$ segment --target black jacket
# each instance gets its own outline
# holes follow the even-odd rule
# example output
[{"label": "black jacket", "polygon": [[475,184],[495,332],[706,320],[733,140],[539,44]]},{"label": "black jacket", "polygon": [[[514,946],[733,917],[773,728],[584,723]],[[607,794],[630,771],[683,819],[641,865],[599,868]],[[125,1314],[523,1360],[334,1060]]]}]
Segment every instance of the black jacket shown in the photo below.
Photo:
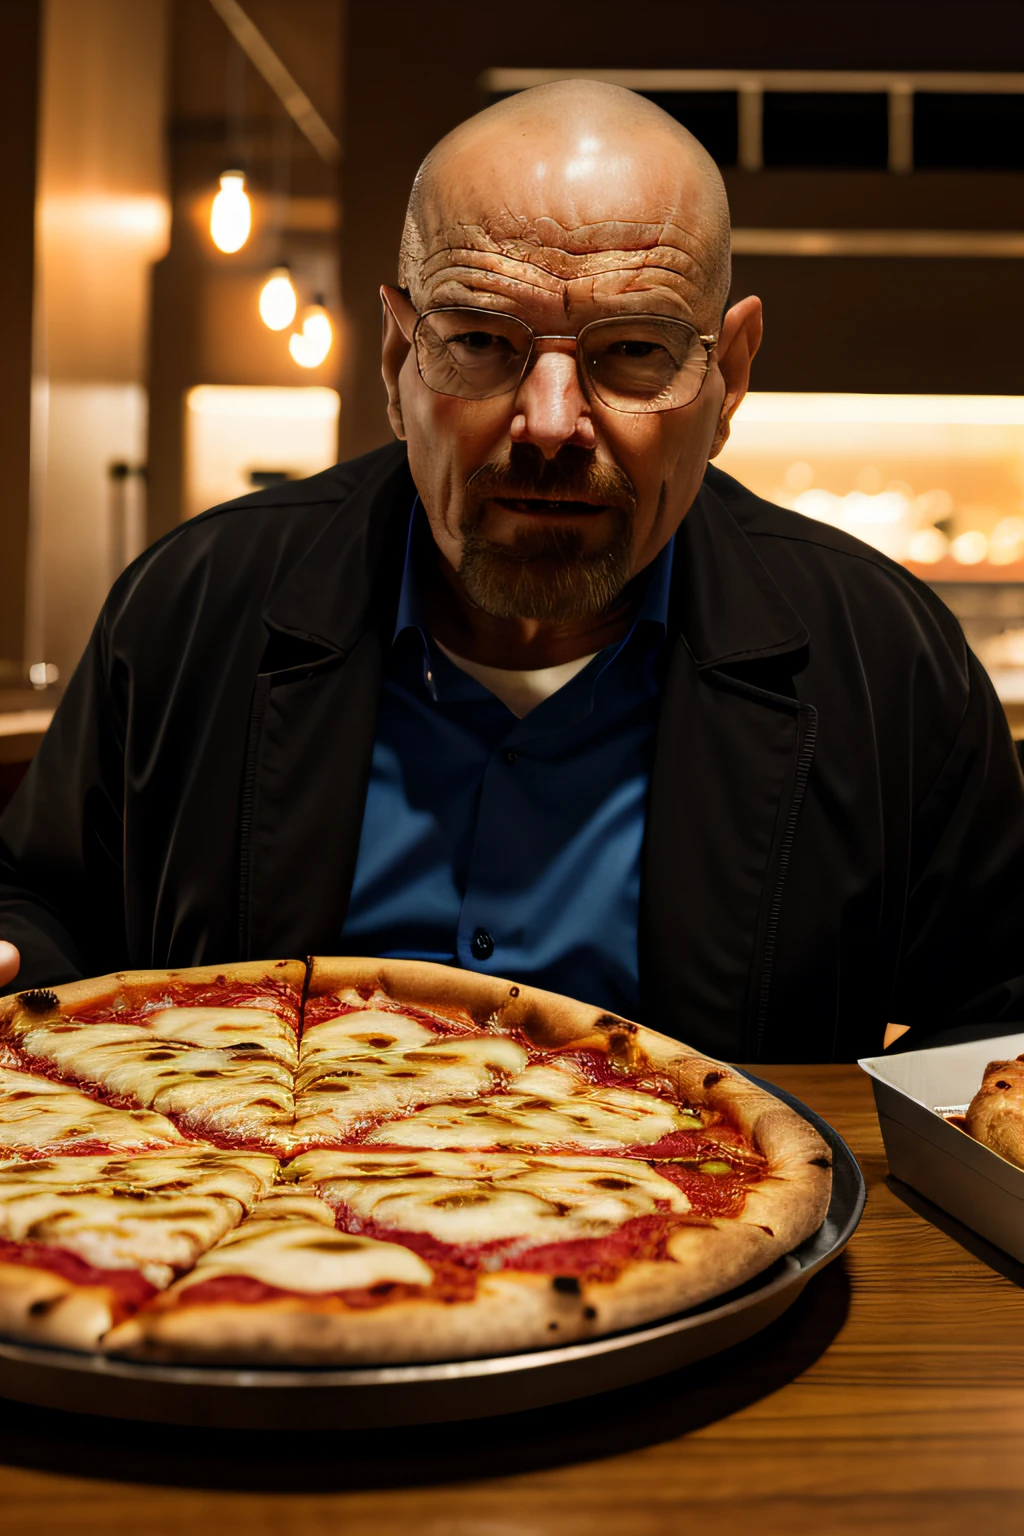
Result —
[{"label": "black jacket", "polygon": [[[972,1019],[1024,1019],[1024,784],[999,702],[952,616],[925,586],[880,554],[835,530],[767,504],[713,468],[677,536],[666,677],[648,811],[641,900],[642,1021],[728,1059],[847,1059],[878,1048],[887,1021],[911,1024],[919,1034]],[[218,508],[168,534],[119,578],[33,766],[0,823],[0,933],[23,949],[18,988],[118,969],[336,952],[354,868],[372,746],[380,665],[392,631],[413,489],[403,448],[398,446]]]}]

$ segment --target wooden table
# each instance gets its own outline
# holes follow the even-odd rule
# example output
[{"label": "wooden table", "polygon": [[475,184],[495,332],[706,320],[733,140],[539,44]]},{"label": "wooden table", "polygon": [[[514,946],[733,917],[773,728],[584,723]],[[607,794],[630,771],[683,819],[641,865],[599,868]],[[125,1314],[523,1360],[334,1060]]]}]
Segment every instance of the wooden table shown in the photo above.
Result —
[{"label": "wooden table", "polygon": [[1024,1298],[1016,1282],[992,1269],[905,1204],[885,1182],[886,1166],[867,1078],[849,1066],[757,1068],[815,1108],[847,1138],[865,1173],[869,1191],[866,1215],[844,1258],[818,1277],[790,1313],[757,1339],[703,1365],[634,1389],[505,1422],[493,1420],[446,1428],[303,1438],[224,1435],[120,1424],[0,1404],[0,1528],[6,1536],[104,1536],[121,1530],[142,1536],[355,1536],[585,1536],[606,1531],[628,1536],[696,1536],[697,1532],[840,1536],[946,1536],[1024,1531]]}]

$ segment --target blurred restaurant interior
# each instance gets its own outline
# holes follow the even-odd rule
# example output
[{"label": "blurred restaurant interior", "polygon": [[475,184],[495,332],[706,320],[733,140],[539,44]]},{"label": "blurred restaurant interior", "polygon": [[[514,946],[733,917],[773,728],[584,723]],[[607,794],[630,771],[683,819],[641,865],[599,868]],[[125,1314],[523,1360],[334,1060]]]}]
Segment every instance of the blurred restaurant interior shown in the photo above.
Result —
[{"label": "blurred restaurant interior", "polygon": [[568,74],[596,74],[649,94],[699,136],[722,166],[733,210],[735,296],[759,292],[767,310],[764,348],[720,465],[764,496],[847,529],[912,568],[953,607],[997,687],[1017,736],[1024,736],[1024,328],[1024,57],[1008,57],[1007,7],[979,3],[969,35],[952,22],[962,7],[892,7],[865,3],[845,29],[814,5],[696,7],[652,2],[640,27],[624,33],[618,5],[548,6],[543,27],[515,31],[497,10],[443,0],[429,8],[346,0],[3,0],[2,109],[8,182],[2,289],[9,305],[0,365],[5,492],[0,580],[0,806],[12,794],[84,645],[111,581],[149,542],[207,506],[367,450],[389,439],[378,364],[379,281],[391,280],[407,189],[422,154],[453,124],[496,96]]}]

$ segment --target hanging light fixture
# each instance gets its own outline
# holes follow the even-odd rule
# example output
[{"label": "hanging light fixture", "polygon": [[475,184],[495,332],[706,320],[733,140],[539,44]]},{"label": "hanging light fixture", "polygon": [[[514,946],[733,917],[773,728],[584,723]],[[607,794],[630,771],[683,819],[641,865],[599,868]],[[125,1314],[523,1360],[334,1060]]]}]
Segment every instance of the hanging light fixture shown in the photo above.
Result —
[{"label": "hanging light fixture", "polygon": [[317,296],[313,304],[304,311],[301,332],[294,332],[289,339],[289,349],[294,362],[306,368],[316,368],[326,359],[333,342],[333,328],[321,297]]},{"label": "hanging light fixture", "polygon": [[250,234],[252,217],[250,200],[245,186],[245,173],[239,170],[227,170],[220,177],[220,189],[214,199],[211,211],[210,229],[212,240],[220,251],[230,254],[236,252],[244,246]]},{"label": "hanging light fixture", "polygon": [[259,297],[259,313],[266,326],[273,331],[283,330],[294,321],[297,310],[297,297],[288,267],[282,264],[274,269],[262,287]]}]

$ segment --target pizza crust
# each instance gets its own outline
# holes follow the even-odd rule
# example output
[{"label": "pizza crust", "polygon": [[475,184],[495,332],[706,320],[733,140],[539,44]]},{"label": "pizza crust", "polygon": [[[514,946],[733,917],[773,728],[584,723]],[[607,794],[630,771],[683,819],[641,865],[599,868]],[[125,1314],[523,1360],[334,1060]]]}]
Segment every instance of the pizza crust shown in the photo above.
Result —
[{"label": "pizza crust", "polygon": [[234,1365],[337,1365],[402,1364],[490,1357],[532,1351],[604,1336],[686,1310],[739,1285],[772,1262],[771,1241],[748,1227],[729,1234],[711,1227],[681,1230],[686,1263],[650,1261],[631,1265],[613,1282],[580,1282],[578,1288],[554,1284],[559,1277],[514,1271],[482,1276],[472,1302],[448,1302],[412,1297],[374,1308],[351,1308],[341,1298],[284,1296],[257,1303],[201,1303],[165,1308],[159,1305],[115,1328],[103,1342],[106,1353],[142,1360]]},{"label": "pizza crust", "polygon": [[51,1270],[23,1265],[0,1262],[0,1335],[28,1343],[83,1350],[96,1350],[112,1325],[116,1315],[112,1293],[105,1286],[82,1286]]}]

